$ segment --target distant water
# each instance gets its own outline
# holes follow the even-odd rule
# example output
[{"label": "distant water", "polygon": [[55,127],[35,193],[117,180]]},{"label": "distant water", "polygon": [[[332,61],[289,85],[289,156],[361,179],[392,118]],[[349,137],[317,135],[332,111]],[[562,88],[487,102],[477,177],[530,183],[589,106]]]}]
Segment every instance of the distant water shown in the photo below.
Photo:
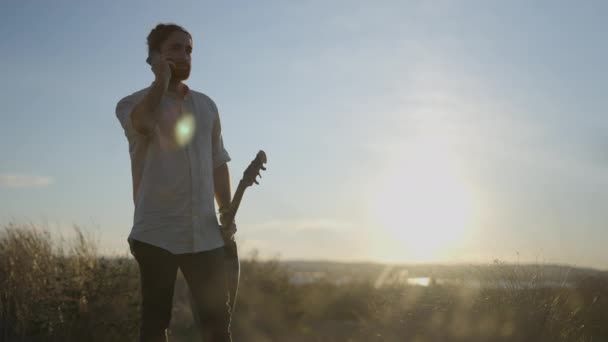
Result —
[{"label": "distant water", "polygon": [[564,281],[564,282],[548,280],[540,281],[531,280],[527,281],[516,281],[516,282],[508,280],[481,280],[471,279],[465,280],[443,279],[435,279],[428,277],[416,277],[412,278],[407,278],[406,282],[408,285],[421,286],[426,287],[433,284],[444,285],[452,285],[463,286],[469,288],[487,288],[506,289],[510,288],[519,289],[526,289],[542,287],[545,288],[554,288],[573,287],[572,283]]},{"label": "distant water", "polygon": [[[451,279],[427,277],[402,277],[397,279],[393,279],[376,282],[376,287],[388,285],[401,284],[413,286],[429,287],[435,285],[446,285],[459,286],[478,289],[482,288],[511,289],[525,289],[542,287],[545,288],[561,288],[565,287],[569,288],[575,286],[570,282],[564,281],[546,280],[542,281],[534,280],[525,281],[525,280],[514,281],[506,280],[489,280],[467,279]],[[344,276],[335,278],[329,278],[325,272],[298,272],[293,274],[290,280],[292,284],[307,284],[322,281],[328,281],[337,284],[345,284],[351,282],[353,278]]]}]

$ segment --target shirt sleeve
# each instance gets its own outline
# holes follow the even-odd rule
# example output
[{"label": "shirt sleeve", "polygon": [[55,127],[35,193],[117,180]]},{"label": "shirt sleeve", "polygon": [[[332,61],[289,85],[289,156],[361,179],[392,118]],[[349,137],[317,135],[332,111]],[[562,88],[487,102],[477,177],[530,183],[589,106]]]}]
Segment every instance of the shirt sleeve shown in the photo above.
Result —
[{"label": "shirt sleeve", "polygon": [[225,148],[223,142],[221,126],[221,122],[219,117],[219,113],[217,107],[213,101],[210,98],[209,100],[215,112],[214,124],[212,134],[212,147],[213,167],[216,168],[223,165],[231,160],[231,158],[229,154]]},{"label": "shirt sleeve", "polygon": [[134,108],[137,104],[141,98],[142,91],[135,93],[130,95],[120,100],[117,104],[115,112],[116,112],[116,115],[124,130],[125,134],[129,139],[137,137],[144,137],[145,135],[137,131],[133,126],[132,121],[131,114]]}]

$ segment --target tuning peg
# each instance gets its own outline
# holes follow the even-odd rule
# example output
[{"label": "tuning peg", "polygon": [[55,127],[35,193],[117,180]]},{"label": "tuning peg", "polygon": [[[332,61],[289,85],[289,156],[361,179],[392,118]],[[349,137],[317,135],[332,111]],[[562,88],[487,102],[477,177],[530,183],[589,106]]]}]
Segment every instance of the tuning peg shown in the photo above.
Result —
[{"label": "tuning peg", "polygon": [[262,170],[266,170],[266,166],[265,168],[262,164],[261,168]]}]

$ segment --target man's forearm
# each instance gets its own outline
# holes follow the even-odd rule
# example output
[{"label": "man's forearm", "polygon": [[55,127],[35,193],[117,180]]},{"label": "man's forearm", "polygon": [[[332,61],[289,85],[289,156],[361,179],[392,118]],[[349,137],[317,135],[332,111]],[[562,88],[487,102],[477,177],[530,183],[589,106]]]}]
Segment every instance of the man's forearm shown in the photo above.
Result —
[{"label": "man's forearm", "polygon": [[139,103],[134,107],[132,115],[132,123],[134,128],[141,133],[147,133],[154,127],[154,123],[158,120],[156,116],[158,112],[157,109],[166,90],[166,87],[160,82],[155,81],[152,85],[147,93]]},{"label": "man's forearm", "polygon": [[227,164],[224,164],[214,169],[214,191],[216,199],[219,209],[226,208],[230,205],[231,199],[231,189],[229,169]]}]

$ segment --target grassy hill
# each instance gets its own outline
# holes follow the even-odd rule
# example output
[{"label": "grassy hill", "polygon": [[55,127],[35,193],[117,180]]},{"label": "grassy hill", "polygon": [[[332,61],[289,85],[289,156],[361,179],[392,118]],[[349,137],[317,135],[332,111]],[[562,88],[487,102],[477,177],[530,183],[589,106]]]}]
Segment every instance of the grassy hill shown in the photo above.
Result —
[{"label": "grassy hill", "polygon": [[[608,279],[606,272],[555,265],[511,265],[497,262],[487,265],[387,265],[368,263],[301,262],[261,261],[253,253],[243,261],[240,293],[233,319],[234,341],[417,341],[608,341],[608,326],[604,321],[608,315]],[[136,341],[139,321],[139,282],[137,265],[132,257],[108,258],[97,256],[95,243],[76,228],[73,240],[59,242],[48,232],[32,226],[7,225],[0,234],[0,341]],[[171,327],[171,341],[195,341],[196,336],[189,305],[187,287],[180,273],[177,280]],[[436,279],[420,286],[402,280],[417,277]],[[471,286],[472,279],[501,286]]]}]

